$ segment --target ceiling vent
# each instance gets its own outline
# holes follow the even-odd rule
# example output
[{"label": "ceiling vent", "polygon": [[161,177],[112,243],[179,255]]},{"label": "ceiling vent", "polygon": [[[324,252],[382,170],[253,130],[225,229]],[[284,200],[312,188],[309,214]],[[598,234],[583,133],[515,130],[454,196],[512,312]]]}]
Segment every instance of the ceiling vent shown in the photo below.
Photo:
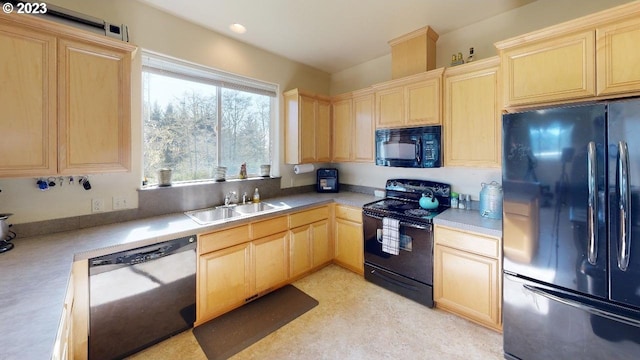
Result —
[{"label": "ceiling vent", "polygon": [[[98,18],[83,14],[67,9],[47,3],[46,6],[46,13],[42,14],[32,14],[35,16],[41,17],[45,19],[63,24],[68,25],[127,42],[129,42],[128,26],[122,24],[118,25],[110,23]],[[24,4],[29,2],[17,1],[0,1],[0,3],[11,3],[14,7],[14,12],[21,8],[19,4]]]}]

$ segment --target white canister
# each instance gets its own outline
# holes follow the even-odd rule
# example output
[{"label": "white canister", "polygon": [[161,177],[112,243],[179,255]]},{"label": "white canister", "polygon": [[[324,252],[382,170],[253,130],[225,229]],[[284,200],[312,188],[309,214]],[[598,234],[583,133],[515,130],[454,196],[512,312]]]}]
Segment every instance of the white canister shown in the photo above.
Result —
[{"label": "white canister", "polygon": [[159,176],[158,185],[163,187],[166,186],[171,186],[172,180],[172,170],[168,168],[164,168],[159,170]]}]

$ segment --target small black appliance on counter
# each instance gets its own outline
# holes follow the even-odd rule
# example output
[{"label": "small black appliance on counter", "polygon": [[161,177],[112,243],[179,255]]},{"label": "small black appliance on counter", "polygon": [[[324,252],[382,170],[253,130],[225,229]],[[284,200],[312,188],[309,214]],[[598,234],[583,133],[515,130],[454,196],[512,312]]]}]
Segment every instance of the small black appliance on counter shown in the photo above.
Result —
[{"label": "small black appliance on counter", "polygon": [[335,193],[339,192],[339,183],[338,170],[334,168],[321,168],[317,170],[317,192],[322,193]]}]

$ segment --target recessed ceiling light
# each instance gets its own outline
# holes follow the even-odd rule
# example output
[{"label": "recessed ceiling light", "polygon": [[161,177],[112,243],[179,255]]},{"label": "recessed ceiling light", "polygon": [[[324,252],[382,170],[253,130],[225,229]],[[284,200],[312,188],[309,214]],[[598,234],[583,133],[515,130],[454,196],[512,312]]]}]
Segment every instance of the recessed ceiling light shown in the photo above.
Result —
[{"label": "recessed ceiling light", "polygon": [[232,31],[239,34],[242,34],[246,32],[246,28],[242,25],[238,23],[233,23],[235,24],[231,24],[229,27],[231,30]]}]

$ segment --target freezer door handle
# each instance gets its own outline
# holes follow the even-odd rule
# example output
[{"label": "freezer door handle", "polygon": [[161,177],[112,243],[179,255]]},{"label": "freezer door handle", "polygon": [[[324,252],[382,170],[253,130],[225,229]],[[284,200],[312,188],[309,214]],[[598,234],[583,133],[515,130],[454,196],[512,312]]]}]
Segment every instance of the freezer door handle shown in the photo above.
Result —
[{"label": "freezer door handle", "polygon": [[565,294],[555,291],[541,288],[524,283],[523,288],[542,297],[582,310],[591,314],[609,319],[636,327],[640,327],[640,321],[604,310],[588,304],[569,298]]},{"label": "freezer door handle", "polygon": [[627,142],[621,141],[618,143],[619,153],[618,163],[619,219],[620,233],[618,242],[619,250],[617,258],[619,269],[623,271],[627,270],[629,264],[631,241],[631,220],[630,216],[631,208],[631,198],[629,178],[629,158]]},{"label": "freezer door handle", "polygon": [[593,141],[588,143],[588,190],[589,194],[588,199],[588,260],[590,264],[595,265],[597,261],[597,246],[598,242],[597,236],[598,232],[597,225],[597,219],[598,211],[597,207],[598,201],[597,182],[596,184],[597,174],[596,145]]}]

